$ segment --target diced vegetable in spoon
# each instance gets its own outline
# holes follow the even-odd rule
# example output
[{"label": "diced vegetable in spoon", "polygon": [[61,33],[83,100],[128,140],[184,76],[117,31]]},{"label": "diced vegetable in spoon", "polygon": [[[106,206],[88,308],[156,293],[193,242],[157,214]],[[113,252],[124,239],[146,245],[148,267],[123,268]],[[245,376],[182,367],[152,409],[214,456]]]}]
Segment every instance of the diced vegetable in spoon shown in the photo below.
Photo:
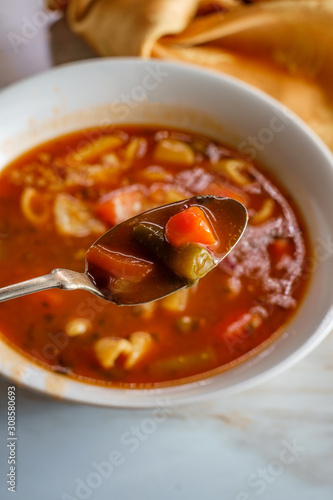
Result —
[{"label": "diced vegetable in spoon", "polygon": [[217,238],[203,210],[196,206],[192,206],[171,217],[167,223],[165,229],[165,236],[170,244],[176,247],[181,247],[189,243],[194,243],[211,246],[217,244]]},{"label": "diced vegetable in spoon", "polygon": [[0,302],[5,300],[51,288],[59,288],[68,290],[83,289],[119,305],[135,305],[159,299],[179,290],[193,285],[219,263],[229,253],[239,240],[245,229],[248,217],[245,207],[239,202],[229,198],[220,198],[213,196],[199,196],[153,209],[136,216],[116,226],[101,237],[90,247],[86,254],[86,273],[79,273],[64,269],[56,269],[47,275],[0,289]]},{"label": "diced vegetable in spoon", "polygon": [[193,285],[222,260],[236,244],[243,233],[247,222],[247,212],[243,205],[233,199],[210,196],[199,196],[154,209],[127,220],[104,235],[86,253],[87,267],[86,271],[98,289],[111,300],[119,304],[134,304],[147,302],[158,299],[185,287]]}]

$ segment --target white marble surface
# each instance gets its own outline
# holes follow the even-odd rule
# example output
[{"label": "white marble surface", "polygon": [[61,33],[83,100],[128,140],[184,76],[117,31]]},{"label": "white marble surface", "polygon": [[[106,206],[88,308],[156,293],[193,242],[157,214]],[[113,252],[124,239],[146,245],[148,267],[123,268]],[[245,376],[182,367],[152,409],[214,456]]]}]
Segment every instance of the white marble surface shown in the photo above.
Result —
[{"label": "white marble surface", "polygon": [[[15,498],[22,500],[124,499],[147,500],[282,500],[332,500],[333,494],[333,333],[310,356],[280,376],[254,389],[226,398],[219,398],[200,404],[168,410],[160,415],[158,422],[153,411],[124,411],[82,406],[51,400],[22,389],[17,392],[17,455],[18,465],[16,494],[7,492],[6,479],[8,450],[6,446],[6,398],[8,381],[0,378],[0,499]],[[63,20],[43,16],[40,0],[0,0],[0,87],[59,63],[93,56],[92,52],[68,30]],[[44,25],[35,29],[29,24],[37,20]],[[103,470],[96,474],[96,469],[105,461]],[[110,466],[111,459],[118,465]],[[24,38],[14,38],[11,33]]]}]

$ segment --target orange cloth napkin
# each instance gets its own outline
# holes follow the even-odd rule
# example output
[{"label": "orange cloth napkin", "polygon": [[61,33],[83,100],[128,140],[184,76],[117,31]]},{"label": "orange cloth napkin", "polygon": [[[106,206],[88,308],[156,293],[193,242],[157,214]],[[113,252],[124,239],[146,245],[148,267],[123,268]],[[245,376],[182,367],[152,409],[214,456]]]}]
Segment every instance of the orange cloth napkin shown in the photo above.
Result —
[{"label": "orange cloth napkin", "polygon": [[67,18],[72,29],[81,36],[102,56],[136,55],[190,62],[233,75],[262,89],[292,109],[312,127],[333,151],[333,0],[258,0],[254,1],[226,0],[48,0],[54,8],[67,6]]}]

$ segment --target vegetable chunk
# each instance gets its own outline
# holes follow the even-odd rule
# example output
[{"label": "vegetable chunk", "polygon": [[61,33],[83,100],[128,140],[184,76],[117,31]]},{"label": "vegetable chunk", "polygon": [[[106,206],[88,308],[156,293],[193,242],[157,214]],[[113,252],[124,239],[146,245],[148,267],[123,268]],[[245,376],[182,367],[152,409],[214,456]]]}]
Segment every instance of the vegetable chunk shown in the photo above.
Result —
[{"label": "vegetable chunk", "polygon": [[179,140],[173,139],[162,139],[157,145],[154,152],[154,159],[157,161],[184,164],[188,165],[194,163],[195,158],[195,154],[192,148],[187,144]]},{"label": "vegetable chunk", "polygon": [[66,193],[59,193],[55,199],[54,208],[55,224],[57,229],[60,234],[73,236],[76,237],[83,237],[92,234],[97,234],[105,232],[105,227],[102,222],[94,218],[84,203],[80,200]]},{"label": "vegetable chunk", "polygon": [[194,243],[211,246],[215,244],[218,241],[214,235],[213,230],[204,212],[198,207],[193,206],[177,214],[170,218],[166,225],[165,232],[167,239],[173,246],[178,247],[184,246],[189,243]]},{"label": "vegetable chunk", "polygon": [[96,209],[97,215],[103,219],[107,223],[111,225],[116,225],[138,214],[143,211],[145,200],[145,195],[140,189],[136,188],[137,189],[120,189],[113,191],[111,195],[107,195],[101,199]]},{"label": "vegetable chunk", "polygon": [[128,340],[124,339],[109,337],[105,337],[98,340],[95,344],[94,348],[96,356],[99,362],[103,368],[107,369],[113,367],[118,357],[122,354],[126,354],[130,353],[132,348],[131,344]]},{"label": "vegetable chunk", "polygon": [[150,334],[144,331],[137,331],[130,335],[129,340],[121,338],[109,337],[105,337],[97,341],[94,346],[95,354],[99,362],[104,369],[109,369],[113,367],[120,356],[125,356],[124,367],[126,369],[130,369],[134,367],[146,353],[152,342],[152,338]]},{"label": "vegetable chunk", "polygon": [[[45,290],[1,303],[0,333],[11,346],[51,371],[73,378],[93,390],[93,384],[115,391],[157,393],[164,388],[172,392],[184,384],[205,385],[211,377],[261,355],[263,348],[273,349],[275,340],[284,333],[307,291],[311,275],[308,265],[316,251],[307,235],[307,219],[299,213],[293,198],[270,174],[247,157],[214,139],[184,130],[147,124],[114,125],[110,123],[60,136],[25,153],[0,171],[0,271],[1,287],[49,274],[55,267],[85,274],[110,302],[82,290],[67,292],[58,288]],[[248,224],[237,246],[226,256],[234,241],[231,220],[223,210],[215,212],[210,200],[199,199],[203,195],[232,198],[241,202],[248,210]],[[213,264],[217,265],[203,279],[199,279]],[[172,203],[166,212],[161,206]],[[152,209],[151,214],[137,215]],[[165,289],[164,297],[156,298]],[[218,264],[220,256],[227,257]],[[143,303],[135,303],[141,296]]]},{"label": "vegetable chunk", "polygon": [[186,279],[192,285],[210,271],[215,265],[213,258],[208,250],[195,244],[189,244],[179,249],[171,246],[166,240],[162,229],[152,224],[146,223],[141,223],[133,228],[133,236],[143,245],[158,259],[162,261],[179,276]]},{"label": "vegetable chunk", "polygon": [[113,135],[104,135],[93,141],[88,143],[80,148],[74,153],[69,156],[67,159],[70,165],[79,164],[82,162],[89,162],[93,160],[102,154],[116,149],[122,145],[124,141],[121,137]]}]

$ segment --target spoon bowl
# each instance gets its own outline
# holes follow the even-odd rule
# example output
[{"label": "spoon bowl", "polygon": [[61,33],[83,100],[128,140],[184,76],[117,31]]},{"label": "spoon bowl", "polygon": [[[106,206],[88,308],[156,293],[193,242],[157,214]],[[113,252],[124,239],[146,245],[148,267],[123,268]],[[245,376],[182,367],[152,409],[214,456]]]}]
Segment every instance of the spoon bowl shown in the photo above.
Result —
[{"label": "spoon bowl", "polygon": [[57,288],[65,290],[85,290],[101,298],[119,305],[136,305],[160,299],[179,290],[195,284],[176,274],[162,262],[157,262],[153,272],[141,281],[133,281],[123,278],[124,271],[116,278],[89,260],[92,251],[101,248],[106,249],[114,255],[126,256],[128,260],[141,259],[141,262],[147,262],[147,256],[139,243],[132,239],[132,230],[141,223],[149,223],[163,228],[169,219],[174,215],[192,206],[196,206],[202,209],[211,221],[218,238],[218,243],[212,254],[214,267],[218,265],[235,246],[243,234],[247,224],[248,217],[246,209],[241,203],[230,198],[222,198],[214,196],[197,196],[192,198],[159,207],[142,213],[119,224],[104,234],[91,246],[86,255],[86,272],[80,273],[65,269],[55,269],[49,274],[5,287],[0,289],[0,302],[37,292],[53,288]]}]

